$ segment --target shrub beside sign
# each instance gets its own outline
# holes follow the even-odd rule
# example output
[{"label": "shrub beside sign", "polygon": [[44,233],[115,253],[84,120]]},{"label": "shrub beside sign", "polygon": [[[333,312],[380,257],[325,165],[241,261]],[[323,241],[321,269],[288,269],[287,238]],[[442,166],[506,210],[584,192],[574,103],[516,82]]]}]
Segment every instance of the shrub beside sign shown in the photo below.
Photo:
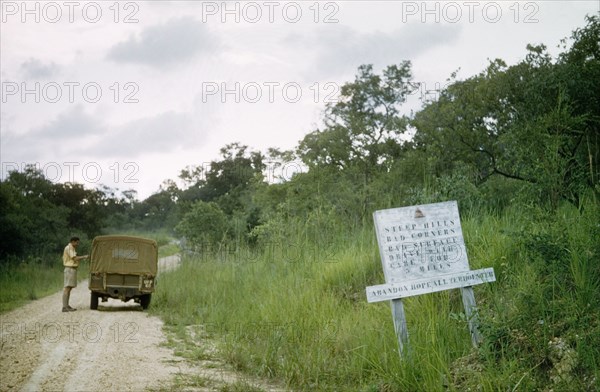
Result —
[{"label": "shrub beside sign", "polygon": [[366,287],[367,302],[392,300],[392,310],[401,349],[408,338],[401,298],[456,288],[462,289],[465,312],[471,321],[470,326],[474,345],[479,340],[474,315],[475,302],[471,286],[483,283],[496,281],[493,268],[470,270],[456,201],[374,211],[375,227],[386,284]]}]

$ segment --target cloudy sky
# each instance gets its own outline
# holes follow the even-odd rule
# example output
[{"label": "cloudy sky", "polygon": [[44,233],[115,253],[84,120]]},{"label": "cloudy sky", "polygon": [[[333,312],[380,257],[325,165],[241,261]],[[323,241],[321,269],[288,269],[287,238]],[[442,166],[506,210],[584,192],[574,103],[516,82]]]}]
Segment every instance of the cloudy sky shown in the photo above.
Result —
[{"label": "cloudy sky", "polygon": [[2,0],[0,37],[1,117],[0,123],[2,175],[28,164],[38,164],[52,181],[77,181],[92,187],[102,184],[123,190],[134,188],[142,199],[157,191],[164,179],[176,179],[181,169],[189,165],[201,165],[218,157],[218,150],[227,143],[240,142],[263,152],[269,147],[292,149],[304,135],[318,127],[325,103],[336,98],[339,86],[353,78],[359,64],[373,64],[376,70],[404,60],[412,61],[414,80],[422,86],[406,105],[406,113],[419,108],[422,92],[443,86],[450,73],[460,69],[458,78],[466,78],[484,69],[489,59],[502,58],[511,65],[525,56],[527,43],[544,43],[554,55],[560,40],[585,23],[584,16],[600,12],[600,1],[468,1],[464,2],[360,1],[221,2],[167,1],[26,2]]}]

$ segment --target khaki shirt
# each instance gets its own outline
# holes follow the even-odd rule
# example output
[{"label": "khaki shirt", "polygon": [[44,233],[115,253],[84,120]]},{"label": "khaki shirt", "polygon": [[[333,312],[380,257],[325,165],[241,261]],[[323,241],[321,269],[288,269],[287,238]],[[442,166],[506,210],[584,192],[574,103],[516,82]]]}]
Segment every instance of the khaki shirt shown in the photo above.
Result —
[{"label": "khaki shirt", "polygon": [[75,248],[73,247],[71,243],[70,243],[64,248],[63,255],[63,265],[66,267],[72,267],[77,268],[79,264],[79,260],[74,260],[77,255]]}]

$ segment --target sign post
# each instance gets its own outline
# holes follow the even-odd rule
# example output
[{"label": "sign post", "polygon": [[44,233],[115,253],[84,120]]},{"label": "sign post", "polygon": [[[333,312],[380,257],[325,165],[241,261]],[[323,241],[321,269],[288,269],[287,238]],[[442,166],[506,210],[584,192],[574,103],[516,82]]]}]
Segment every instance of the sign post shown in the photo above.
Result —
[{"label": "sign post", "polygon": [[456,201],[374,211],[375,227],[386,284],[366,287],[367,302],[391,300],[392,314],[402,356],[407,351],[408,333],[402,298],[456,288],[460,288],[473,345],[478,345],[480,338],[477,328],[476,304],[472,286],[495,281],[495,275],[492,268],[470,270]]}]

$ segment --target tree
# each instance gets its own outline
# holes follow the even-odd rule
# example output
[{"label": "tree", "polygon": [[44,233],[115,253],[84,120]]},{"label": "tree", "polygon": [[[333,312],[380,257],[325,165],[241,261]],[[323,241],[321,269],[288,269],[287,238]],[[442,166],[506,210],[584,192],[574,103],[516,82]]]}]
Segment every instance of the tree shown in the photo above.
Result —
[{"label": "tree", "polygon": [[264,168],[262,153],[252,151],[248,153],[248,146],[242,145],[238,143],[231,143],[220,149],[222,159],[217,161],[211,161],[210,168],[206,173],[206,179],[204,185],[206,201],[216,200],[226,213],[230,214],[236,209],[241,207],[240,198],[244,190],[248,189],[256,177],[262,178],[262,171]]},{"label": "tree", "polygon": [[400,106],[414,89],[411,79],[410,62],[406,61],[398,65],[390,65],[383,71],[382,76],[374,74],[372,65],[360,65],[355,81],[341,86],[339,102],[327,105],[324,118],[325,128],[308,134],[298,145],[298,154],[307,166],[329,165],[343,169],[356,165],[360,166],[367,179],[372,170],[384,163],[390,163],[400,154],[402,142],[400,137],[406,130],[407,118],[399,113]]},{"label": "tree", "polygon": [[177,224],[178,214],[177,205],[170,192],[166,190],[161,190],[153,194],[141,202],[137,203],[132,211],[132,215],[138,219],[142,227],[147,230],[154,230],[164,228],[171,229]]},{"label": "tree", "polygon": [[0,186],[0,200],[2,204],[0,211],[0,221],[2,228],[2,239],[0,243],[0,256],[4,261],[9,255],[16,256],[35,256],[42,257],[50,253],[59,252],[64,245],[65,238],[69,237],[68,219],[69,209],[63,206],[53,204],[50,200],[55,185],[45,178],[42,172],[34,166],[30,165],[24,168],[22,172],[12,170]]},{"label": "tree", "polygon": [[63,183],[54,185],[51,194],[47,197],[53,204],[66,207],[69,211],[67,223],[69,227],[81,229],[86,234],[88,238],[92,238],[101,233],[101,229],[104,227],[106,215],[106,209],[105,207],[108,203],[105,192],[95,189],[85,189],[82,184],[72,183]]},{"label": "tree", "polygon": [[[375,74],[372,65],[363,65],[359,67],[355,80],[342,86],[338,102],[326,106],[324,121],[324,128],[310,133],[299,143],[297,154],[313,173],[319,172],[339,183],[345,182],[351,185],[350,195],[359,197],[361,206],[358,210],[358,215],[363,218],[369,215],[374,200],[370,185],[374,177],[386,173],[394,163],[402,154],[404,142],[401,137],[407,130],[408,119],[400,113],[400,107],[415,87],[411,82],[410,62],[406,61],[398,65],[390,65],[383,70],[382,75]],[[338,171],[337,176],[331,174],[332,170]],[[341,175],[346,176],[346,181],[342,181]]]},{"label": "tree", "polygon": [[215,202],[205,202],[201,200],[194,203],[190,211],[184,216],[175,229],[177,233],[183,236],[196,248],[204,249],[208,246],[220,243],[225,237],[227,233],[227,219],[225,214]]},{"label": "tree", "polygon": [[19,205],[19,199],[23,198],[14,187],[5,183],[0,186],[0,259],[4,259],[10,255],[18,255],[22,254],[27,245],[25,229],[22,224],[21,218],[19,215],[20,210]]},{"label": "tree", "polygon": [[524,61],[509,67],[501,60],[495,60],[480,74],[462,81],[454,81],[441,94],[438,100],[430,103],[414,116],[412,124],[416,129],[415,145],[434,160],[434,172],[438,175],[451,173],[464,165],[471,170],[476,183],[482,184],[495,175],[526,184],[554,206],[562,198],[576,203],[583,189],[593,184],[598,165],[598,125],[600,117],[598,106],[590,106],[589,102],[598,99],[590,96],[591,91],[600,91],[598,52],[598,18],[588,18],[588,26],[574,33],[574,45],[553,62],[543,45],[527,47],[528,53]]}]

